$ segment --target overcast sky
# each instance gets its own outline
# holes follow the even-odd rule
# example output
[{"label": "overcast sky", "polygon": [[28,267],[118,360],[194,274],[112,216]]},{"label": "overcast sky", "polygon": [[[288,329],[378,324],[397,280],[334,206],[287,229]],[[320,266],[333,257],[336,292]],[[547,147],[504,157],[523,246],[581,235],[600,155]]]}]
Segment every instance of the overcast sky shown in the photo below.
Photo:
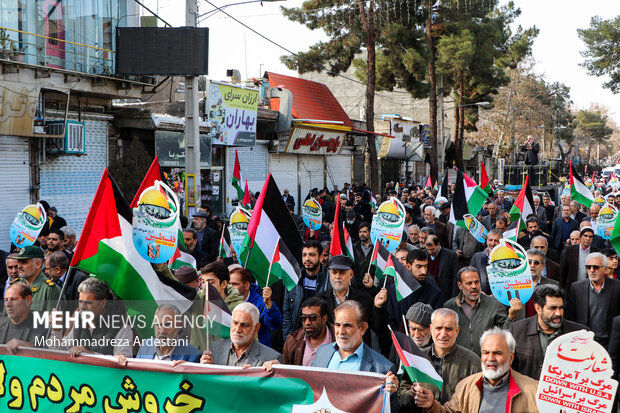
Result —
[{"label": "overcast sky", "polygon": [[[620,125],[620,95],[615,95],[601,86],[606,79],[589,76],[579,65],[583,60],[579,52],[585,48],[577,35],[576,29],[589,27],[590,18],[597,14],[606,19],[612,18],[620,13],[619,0],[593,0],[587,3],[575,0],[515,0],[516,5],[523,11],[517,22],[526,28],[535,25],[541,30],[534,44],[533,55],[537,63],[536,68],[550,82],[558,81],[571,87],[571,96],[576,109],[587,109],[594,104],[600,104],[608,108],[612,118]],[[225,80],[226,69],[238,69],[244,78],[257,77],[266,70],[291,75],[297,75],[280,63],[280,56],[289,53],[219,12],[201,21],[199,25],[210,29],[209,78],[215,80]],[[305,51],[311,45],[325,38],[322,31],[311,31],[299,24],[290,21],[281,15],[279,6],[294,7],[302,4],[302,0],[287,0],[287,1],[255,3],[229,6],[223,10],[279,45],[291,51]],[[145,4],[154,10],[158,9],[161,16],[174,26],[185,25],[185,11],[181,0],[146,0]],[[199,14],[207,13],[215,8],[203,0],[198,0]],[[220,7],[237,1],[209,0]]]}]

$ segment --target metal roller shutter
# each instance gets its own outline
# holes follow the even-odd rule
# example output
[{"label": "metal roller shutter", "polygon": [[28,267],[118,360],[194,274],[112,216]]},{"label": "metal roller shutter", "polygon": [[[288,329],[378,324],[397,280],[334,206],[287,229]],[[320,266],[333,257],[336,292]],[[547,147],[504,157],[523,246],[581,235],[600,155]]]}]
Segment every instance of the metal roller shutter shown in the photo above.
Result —
[{"label": "metal roller shutter", "polygon": [[342,189],[345,182],[352,183],[351,162],[351,155],[337,155],[333,156],[326,156],[327,164],[327,168],[326,172],[327,176],[327,187],[332,191],[334,185],[337,185],[339,189]]},{"label": "metal roller shutter", "polygon": [[299,202],[298,183],[297,172],[298,168],[297,155],[285,154],[270,154],[269,170],[279,188],[282,192],[285,188],[289,189],[290,193],[295,199],[297,209]]},{"label": "metal roller shutter", "polygon": [[63,155],[55,157],[49,157],[41,166],[40,176],[41,180],[40,198],[47,201],[52,206],[56,206],[59,216],[63,217],[79,237],[102,175],[108,163],[108,120],[84,120],[85,132],[85,148],[86,154],[82,156],[75,156]]},{"label": "metal roller shutter", "polygon": [[227,148],[226,163],[226,194],[227,202],[226,207],[228,216],[232,211],[232,200],[237,198],[237,192],[232,186],[235,158],[235,151],[237,151],[243,179],[247,180],[250,192],[254,193],[261,190],[267,176],[268,156],[268,149],[267,145],[260,145],[258,144],[252,147],[231,147]]},{"label": "metal roller shutter", "polygon": [[324,160],[323,156],[299,155],[299,160],[298,167],[301,184],[300,199],[303,202],[311,189],[315,188],[322,189],[324,186],[324,177],[325,173]]},{"label": "metal roller shutter", "polygon": [[30,174],[28,140],[23,138],[8,136],[0,136],[0,174],[3,178],[2,197],[2,214],[0,214],[0,249],[8,251],[10,247],[9,230],[12,223],[17,213],[30,203]]}]

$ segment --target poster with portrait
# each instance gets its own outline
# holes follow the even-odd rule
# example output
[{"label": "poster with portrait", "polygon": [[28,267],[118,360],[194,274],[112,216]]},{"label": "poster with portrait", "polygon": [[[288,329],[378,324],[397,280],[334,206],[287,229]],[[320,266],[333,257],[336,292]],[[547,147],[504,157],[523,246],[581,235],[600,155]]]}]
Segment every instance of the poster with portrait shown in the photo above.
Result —
[{"label": "poster with portrait", "polygon": [[302,210],[302,215],[303,221],[306,226],[312,230],[317,230],[321,228],[322,222],[322,208],[319,202],[313,198],[309,198],[309,199],[305,201]]},{"label": "poster with portrait", "polygon": [[491,251],[490,259],[487,268],[488,281],[492,292],[496,299],[505,305],[509,306],[511,298],[519,298],[524,305],[531,298],[533,291],[533,285],[529,266],[525,250],[517,243],[507,239],[501,239],[499,244]]},{"label": "poster with portrait", "polygon": [[229,220],[230,223],[228,228],[232,247],[239,258],[241,254],[242,245],[248,229],[248,225],[251,217],[251,212],[244,208],[237,206],[230,215]]},{"label": "poster with portrait", "polygon": [[485,244],[486,242],[486,238],[488,233],[487,229],[483,226],[481,222],[474,217],[474,216],[470,214],[466,214],[462,217],[464,218],[464,222],[471,235],[480,243]]},{"label": "poster with portrait", "polygon": [[133,209],[133,217],[132,221],[134,246],[140,255],[148,261],[156,264],[168,262],[176,251],[180,227],[179,216],[179,202],[174,192],[163,182],[156,180],[153,186],[146,188],[139,197],[138,206]]},{"label": "poster with portrait", "polygon": [[613,411],[613,403],[618,385],[617,381],[612,379],[612,361],[605,348],[595,341],[593,332],[584,330],[564,334],[558,337],[549,344],[547,348],[539,382],[536,398],[537,405],[541,413],[563,411],[567,413],[587,412],[608,413]]},{"label": "poster with portrait", "polygon": [[609,240],[615,224],[618,211],[615,207],[610,204],[606,204],[600,209],[598,217],[596,221],[596,229],[597,235],[601,236],[604,240]]},{"label": "poster with portrait", "polygon": [[15,218],[10,228],[10,238],[12,243],[19,248],[22,248],[33,245],[36,241],[45,224],[47,218],[45,209],[39,202],[35,205],[29,205],[17,213]]},{"label": "poster with portrait", "polygon": [[373,246],[377,239],[382,243],[389,252],[396,250],[401,241],[405,222],[405,209],[401,202],[396,198],[391,198],[380,205],[375,215],[373,216],[370,235]]},{"label": "poster with portrait", "polygon": [[594,204],[599,206],[599,208],[603,208],[604,204],[605,206],[606,201],[603,197],[599,196],[599,197],[594,198],[593,203]]}]

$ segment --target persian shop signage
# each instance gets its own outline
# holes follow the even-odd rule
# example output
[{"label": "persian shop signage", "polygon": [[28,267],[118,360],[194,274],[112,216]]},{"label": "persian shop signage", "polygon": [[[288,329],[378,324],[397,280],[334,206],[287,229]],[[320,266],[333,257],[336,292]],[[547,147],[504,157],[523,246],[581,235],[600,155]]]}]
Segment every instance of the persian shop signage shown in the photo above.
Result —
[{"label": "persian shop signage", "polygon": [[287,153],[314,155],[335,155],[339,154],[342,148],[347,131],[319,129],[304,127],[295,127],[289,137],[285,151]]}]

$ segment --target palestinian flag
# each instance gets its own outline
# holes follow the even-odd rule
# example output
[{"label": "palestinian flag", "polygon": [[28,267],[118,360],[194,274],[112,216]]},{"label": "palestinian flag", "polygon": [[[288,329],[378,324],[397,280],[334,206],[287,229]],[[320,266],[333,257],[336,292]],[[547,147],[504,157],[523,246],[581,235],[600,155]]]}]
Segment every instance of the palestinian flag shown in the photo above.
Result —
[{"label": "palestinian flag", "polygon": [[492,194],[492,190],[490,184],[490,183],[487,172],[486,171],[485,165],[483,161],[481,161],[480,178],[480,186],[488,195]]},{"label": "palestinian flag", "polygon": [[232,316],[226,304],[215,287],[208,283],[204,283],[205,287],[205,306],[204,313],[209,334],[216,337],[226,338],[230,338],[230,330],[232,323]]},{"label": "palestinian flag", "polygon": [[350,238],[348,240],[349,245],[347,245],[347,238],[348,234],[344,225],[344,221],[341,216],[340,195],[341,194],[337,193],[336,207],[335,211],[333,227],[331,237],[330,252],[329,250],[330,256],[342,255],[346,255],[354,260],[355,258],[353,252],[352,244]]},{"label": "palestinian flag", "polygon": [[519,235],[520,230],[525,227],[525,225],[522,220],[520,216],[516,221],[512,222],[504,232],[502,237],[505,239],[508,239],[512,241],[517,242]]},{"label": "palestinian flag", "polygon": [[[301,270],[297,261],[288,248],[283,242],[280,237],[273,252],[269,274],[274,276],[273,280],[280,279],[289,292],[297,285],[300,277]],[[273,282],[268,283],[272,284]]]},{"label": "palestinian flag", "polygon": [[[534,214],[534,205],[531,188],[529,182],[529,175],[527,175],[523,186],[509,212],[511,221],[517,221],[520,217],[521,221],[521,225],[523,225],[525,221],[530,214]],[[521,229],[517,227],[517,233]]]},{"label": "palestinian flag", "polygon": [[432,184],[431,176],[429,173],[429,175],[426,182],[425,187],[425,189],[432,189],[433,185]]},{"label": "palestinian flag", "polygon": [[343,222],[343,231],[345,243],[346,250],[346,254],[344,254],[354,259],[355,255],[354,252],[353,243],[349,233],[346,227]]},{"label": "palestinian flag", "polygon": [[232,257],[232,252],[231,243],[229,231],[225,223],[223,228],[218,249],[218,255],[223,259]]},{"label": "palestinian flag", "polygon": [[378,207],[377,201],[371,191],[371,195],[370,204],[372,209],[376,211],[376,210]]},{"label": "palestinian flag", "polygon": [[190,254],[177,248],[175,253],[169,262],[169,266],[171,270],[175,270],[183,266],[190,266],[198,270],[198,265],[194,257]]},{"label": "palestinian flag", "polygon": [[412,339],[408,336],[402,333],[393,331],[390,326],[391,334],[394,346],[397,353],[402,364],[403,368],[408,375],[412,383],[426,383],[431,384],[441,389],[443,384],[443,379],[436,371],[432,364],[424,355]]},{"label": "palestinian flag", "polygon": [[251,198],[247,180],[245,182],[245,186],[243,200],[241,204],[245,208],[251,209]]},{"label": "palestinian flag", "polygon": [[384,277],[389,276],[393,276],[394,278],[397,300],[400,301],[407,297],[420,287],[419,283],[403,265],[398,262],[402,268],[398,272],[395,267],[395,263],[392,259],[392,255],[390,254],[387,259],[386,266],[383,272]]},{"label": "palestinian flag", "polygon": [[151,319],[159,303],[173,303],[184,313],[191,305],[196,292],[194,288],[185,285],[172,278],[158,275],[147,261],[141,257],[135,248],[132,238],[132,212],[120,192],[116,184],[105,169],[90,209],[79,241],[72,259],[71,265],[91,274],[106,282],[115,294],[125,301],[129,314],[146,314],[149,318],[146,328],[139,333],[143,336],[152,335]]},{"label": "palestinian flag", "polygon": [[240,169],[240,165],[237,150],[235,152],[235,160],[233,173],[232,186],[236,189],[237,193],[237,198],[241,203],[244,198],[243,182]]},{"label": "palestinian flag", "polygon": [[476,182],[464,173],[463,172],[463,179],[465,194],[467,201],[467,206],[468,210],[471,215],[477,216],[487,199],[488,195],[482,188],[475,183]]},{"label": "palestinian flag", "polygon": [[380,241],[378,237],[375,242],[368,271],[370,274],[372,266],[374,266],[374,277],[380,280],[384,279],[384,273],[390,253]]},{"label": "palestinian flag", "polygon": [[130,208],[136,208],[138,205],[139,199],[143,191],[154,185],[155,180],[163,181],[162,175],[158,161],[158,156],[155,157],[144,178],[133,199],[130,205]]},{"label": "palestinian flag", "polygon": [[586,186],[576,170],[573,169],[571,161],[570,166],[570,181],[571,195],[572,199],[588,208],[590,208],[594,201],[593,195],[589,188]]},{"label": "palestinian flag", "polygon": [[283,199],[273,177],[269,174],[257,200],[248,226],[248,230],[242,245],[242,250],[238,261],[246,268],[251,271],[260,286],[265,286],[271,257],[279,237],[288,248],[292,256],[299,261],[301,259],[302,239]]}]

